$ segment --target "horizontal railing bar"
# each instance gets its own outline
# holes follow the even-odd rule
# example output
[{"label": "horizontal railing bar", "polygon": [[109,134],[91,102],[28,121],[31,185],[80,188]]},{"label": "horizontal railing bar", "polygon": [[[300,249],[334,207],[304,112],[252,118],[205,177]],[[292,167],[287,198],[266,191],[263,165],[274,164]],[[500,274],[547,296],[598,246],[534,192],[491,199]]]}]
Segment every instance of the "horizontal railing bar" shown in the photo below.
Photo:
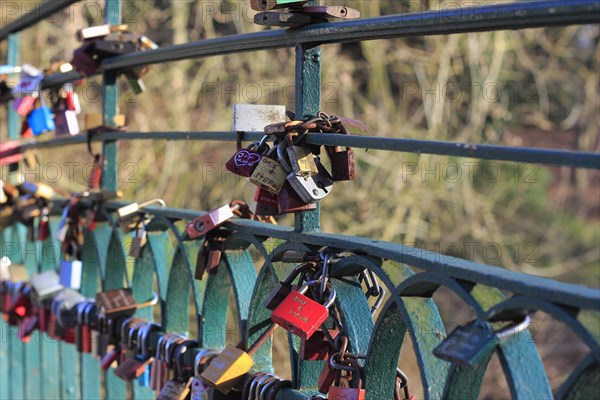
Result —
[{"label": "horizontal railing bar", "polygon": [[[515,293],[543,299],[557,304],[580,309],[588,309],[600,311],[600,290],[584,286],[560,282],[550,279],[512,271],[499,267],[495,267],[400,244],[360,237],[326,233],[299,233],[288,227],[240,219],[235,219],[228,222],[238,230],[252,235],[272,238],[318,246],[327,246],[360,254],[366,254],[403,263],[421,269],[445,274],[454,278],[493,287]],[[191,220],[207,213],[200,211],[181,209],[154,207],[145,208],[150,214],[174,220]],[[106,210],[114,210],[130,203],[123,201],[105,202]],[[54,203],[59,207],[66,205],[65,200]],[[62,210],[55,207],[53,214],[60,215]]]},{"label": "horizontal railing bar", "polygon": [[[482,159],[500,161],[507,161],[565,166],[579,168],[600,169],[600,153],[533,148],[492,145],[406,139],[325,134],[309,134],[306,141],[310,144],[338,146],[348,146],[367,149],[424,154],[432,154]],[[237,137],[237,132],[187,132],[108,132],[96,135],[92,141],[139,140],[196,140],[235,141]],[[70,145],[82,144],[87,142],[87,135],[80,135],[72,137],[57,138],[42,142],[30,141],[20,146],[21,150],[37,148],[49,148]],[[243,139],[247,141],[259,140],[263,133],[243,133]]]},{"label": "horizontal railing bar", "polygon": [[347,146],[367,149],[442,155],[501,161],[509,161],[527,163],[535,163],[593,169],[600,169],[600,153],[538,148],[521,147],[436,141],[390,138],[350,136],[346,135],[310,134],[307,138],[307,143],[322,145],[341,146]]},{"label": "horizontal railing bar", "polygon": [[[10,34],[18,32],[25,29],[58,12],[79,1],[80,0],[49,0],[51,1],[46,1],[31,11],[12,21],[0,28],[0,41],[5,40]],[[2,8],[3,19],[8,17],[8,13],[13,5],[17,7],[17,11],[27,3],[24,2],[5,2]]]},{"label": "horizontal railing bar", "polygon": [[[575,0],[567,2],[563,0],[520,2],[436,11],[403,14],[354,20],[341,22],[317,24],[295,29],[277,29],[203,40],[110,58],[103,61],[102,70],[120,70],[140,66],[186,59],[221,55],[244,52],[293,47],[300,44],[326,44],[392,38],[450,34],[509,29],[521,29],[560,25],[598,23],[600,4],[597,0]],[[78,74],[69,73],[69,76],[50,76],[43,81],[43,87],[65,83],[78,78]]]}]

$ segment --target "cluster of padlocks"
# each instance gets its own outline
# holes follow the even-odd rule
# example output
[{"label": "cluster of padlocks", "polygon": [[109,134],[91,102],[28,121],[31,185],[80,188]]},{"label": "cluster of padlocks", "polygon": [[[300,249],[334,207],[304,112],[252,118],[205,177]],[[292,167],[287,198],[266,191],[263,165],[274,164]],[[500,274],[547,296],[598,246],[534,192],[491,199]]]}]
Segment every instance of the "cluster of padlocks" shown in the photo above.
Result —
[{"label": "cluster of padlocks", "polygon": [[[282,379],[267,371],[254,371],[253,355],[268,343],[278,329],[283,329],[300,339],[299,357],[307,361],[326,360],[318,381],[318,391],[323,395],[313,395],[314,400],[326,395],[330,399],[364,399],[364,354],[351,352],[353,346],[345,329],[335,301],[337,293],[331,282],[331,267],[344,258],[343,254],[326,248],[313,253],[289,251],[283,255],[284,262],[297,262],[297,267],[265,298],[263,306],[271,312],[271,318],[260,337],[250,345],[245,337],[237,345],[229,344],[224,350],[200,348],[198,341],[177,334],[164,332],[160,324],[133,317],[137,309],[157,305],[158,295],[140,304],[134,300],[131,289],[123,288],[98,293],[95,299],[84,298],[77,290],[81,282],[81,263],[74,261],[62,261],[58,273],[52,270],[25,279],[8,259],[3,259],[0,292],[0,309],[2,316],[10,325],[18,326],[18,336],[24,343],[36,329],[52,338],[75,345],[78,351],[97,356],[103,370],[112,369],[118,377],[128,382],[137,380],[140,385],[156,391],[158,399],[208,399],[212,390],[241,399],[274,399],[280,390],[292,387],[292,382]],[[150,218],[143,210],[144,204],[132,204],[119,209],[121,228],[130,229],[146,222]],[[367,287],[365,296],[378,298],[371,311],[376,311],[386,294],[372,273],[365,269],[357,277]],[[406,375],[397,370],[396,399],[412,399]],[[63,249],[72,248],[73,224],[81,223],[67,217],[59,232],[68,232],[63,239]],[[243,203],[237,201],[234,207],[249,212]]]},{"label": "cluster of padlocks", "polygon": [[[0,104],[5,104],[12,100],[15,111],[22,117],[21,136],[26,137],[38,136],[46,132],[54,131],[56,135],[78,135],[80,131],[77,115],[81,113],[81,105],[73,87],[83,82],[67,83],[62,86],[49,88],[42,91],[42,82],[45,76],[57,72],[66,72],[76,69],[86,78],[95,74],[104,59],[130,53],[158,48],[158,45],[147,37],[127,30],[127,25],[113,26],[106,24],[80,29],[76,34],[77,39],[83,42],[82,46],[74,51],[72,60],[68,63],[56,62],[48,69],[44,71],[27,64],[19,67],[3,66],[0,71],[0,75],[20,73],[19,83],[12,89],[3,79],[0,83]],[[134,93],[139,94],[146,90],[141,79],[149,70],[148,65],[122,71]],[[85,116],[86,128],[102,125],[100,114],[90,114]],[[116,126],[124,125],[124,121],[116,121]]]},{"label": "cluster of padlocks", "polygon": [[260,11],[254,16],[254,22],[259,25],[270,26],[296,27],[310,24],[327,22],[333,20],[342,20],[355,19],[360,17],[360,11],[346,6],[338,5],[315,5],[311,4],[306,0],[251,0],[251,8],[256,11]]},{"label": "cluster of padlocks", "polygon": [[[304,143],[308,133],[352,134],[364,135],[368,131],[362,122],[329,115],[322,112],[316,117],[306,121],[297,119],[290,112],[291,121],[272,124],[263,127],[265,135],[261,141],[252,143],[246,148],[240,148],[226,164],[226,168],[233,173],[247,178],[256,186],[254,196],[248,201],[252,212],[257,215],[277,215],[314,210],[317,203],[331,193],[334,182],[354,180],[356,175],[354,152],[349,146],[344,150],[334,146],[324,146],[331,165],[330,170],[326,169],[320,158],[320,146],[311,146]],[[273,137],[273,143],[268,142]]]}]

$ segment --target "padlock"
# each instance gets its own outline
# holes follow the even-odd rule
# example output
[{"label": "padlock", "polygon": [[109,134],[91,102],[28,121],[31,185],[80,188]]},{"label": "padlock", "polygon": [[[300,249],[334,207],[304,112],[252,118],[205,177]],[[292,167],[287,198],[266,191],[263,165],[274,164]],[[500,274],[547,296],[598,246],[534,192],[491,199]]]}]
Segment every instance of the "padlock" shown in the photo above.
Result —
[{"label": "padlock", "polygon": [[287,214],[291,213],[304,212],[314,210],[318,207],[316,203],[308,203],[304,202],[288,182],[285,182],[283,186],[281,191],[278,196],[278,214]]},{"label": "padlock", "polygon": [[60,284],[66,287],[73,289],[79,290],[81,287],[81,281],[82,277],[83,265],[81,261],[77,260],[61,260],[59,266],[59,274]]},{"label": "padlock", "polygon": [[42,99],[42,104],[37,108],[33,110],[28,114],[27,119],[28,124],[32,131],[34,136],[38,136],[47,131],[51,131],[55,130],[55,125],[51,110],[47,105],[45,105]]},{"label": "padlock", "polygon": [[134,216],[141,211],[146,207],[153,204],[158,204],[163,207],[166,207],[166,203],[161,199],[155,199],[151,200],[141,203],[131,203],[116,210],[120,220],[125,220]]},{"label": "padlock", "polygon": [[333,185],[333,178],[320,162],[317,156],[316,160],[319,173],[313,176],[297,176],[292,172],[287,176],[287,180],[295,191],[304,202],[309,203],[319,202],[331,192]]},{"label": "padlock", "polygon": [[224,205],[204,215],[193,220],[187,224],[187,232],[190,238],[194,239],[204,235],[221,225],[225,222],[233,217],[232,207],[229,205]]},{"label": "padlock", "polygon": [[300,1],[298,0],[251,0],[250,4],[252,9],[256,11],[263,11],[280,8],[294,7],[297,8],[301,7],[303,4],[307,3],[307,0]]},{"label": "padlock", "polygon": [[334,181],[344,181],[355,180],[356,176],[355,167],[355,159],[354,150],[349,147],[342,151],[339,147],[327,146],[325,147],[331,163],[331,174]]},{"label": "padlock", "polygon": [[118,289],[99,293],[96,296],[96,303],[99,312],[109,319],[114,319],[118,317],[126,318],[131,316],[136,312],[137,306],[132,294],[132,290],[129,288]]},{"label": "padlock", "polygon": [[33,110],[36,100],[36,96],[31,95],[27,95],[17,100],[13,103],[13,107],[19,116],[26,117]]},{"label": "padlock", "polygon": [[303,13],[308,14],[312,16],[317,18],[330,19],[334,18],[337,19],[353,19],[360,18],[360,12],[357,10],[349,7],[343,6],[323,6],[315,5],[313,6],[304,6],[302,9]]},{"label": "padlock", "polygon": [[162,388],[160,392],[157,397],[157,400],[183,400],[186,398],[190,391],[191,384],[193,379],[191,377],[186,380],[179,380],[173,379],[168,381]]},{"label": "padlock", "polygon": [[210,236],[204,241],[197,258],[195,273],[195,279],[202,280],[205,272],[207,272],[212,275],[216,274],[221,260],[222,254],[225,248],[225,244],[226,238],[219,236]]},{"label": "padlock", "polygon": [[339,357],[340,352],[336,352],[338,353],[331,354],[326,361],[320,374],[317,381],[317,388],[320,393],[327,394],[332,386],[333,386],[338,379],[341,370],[338,363],[334,360]]},{"label": "padlock", "polygon": [[173,334],[168,332],[167,334],[160,336],[157,343],[156,350],[153,363],[151,365],[151,373],[150,386],[153,391],[160,391],[167,382],[167,366],[165,360],[165,347],[168,340]]},{"label": "padlock", "polygon": [[327,334],[322,330],[316,331],[309,339],[301,341],[300,348],[300,358],[305,361],[328,360],[333,350],[332,342],[331,344],[330,340],[335,340],[340,333],[339,329],[327,329]]},{"label": "padlock", "polygon": [[49,211],[47,207],[43,207],[42,210],[42,214],[39,220],[38,227],[38,235],[37,240],[43,242],[47,240],[50,236],[49,217]]},{"label": "padlock", "polygon": [[143,217],[138,227],[133,231],[134,235],[131,241],[129,252],[129,256],[136,258],[141,258],[142,249],[145,245],[147,241],[147,236],[145,219]]},{"label": "padlock", "polygon": [[223,352],[213,359],[201,375],[201,379],[210,386],[223,393],[228,394],[236,383],[251,369],[254,364],[252,357],[266,342],[274,333],[278,325],[272,324],[246,352],[232,345],[228,345]]},{"label": "padlock", "polygon": [[254,150],[255,148],[259,148],[260,144],[256,142],[245,148],[239,149],[232,158],[227,161],[226,166],[227,170],[237,175],[244,177],[251,177],[262,157],[262,154]]},{"label": "padlock", "polygon": [[50,298],[61,291],[63,287],[60,283],[60,278],[58,274],[53,270],[50,270],[31,276],[30,283],[37,297],[38,301],[42,301]]},{"label": "padlock", "polygon": [[18,186],[20,192],[33,194],[34,196],[48,200],[50,200],[54,197],[55,191],[48,185],[40,182],[36,183],[25,181]]},{"label": "padlock", "polygon": [[106,371],[117,366],[117,361],[119,358],[120,354],[119,349],[116,348],[110,349],[102,359],[100,363],[100,366],[103,371]]},{"label": "padlock", "polygon": [[294,280],[301,274],[306,271],[316,270],[317,264],[313,262],[309,262],[297,266],[288,276],[285,280],[278,283],[269,294],[263,303],[266,308],[273,311],[277,308],[288,295],[292,292]]},{"label": "padlock", "polygon": [[0,104],[6,104],[14,100],[14,96],[12,92],[12,89],[8,86],[4,80],[0,81]]},{"label": "padlock", "polygon": [[36,314],[27,316],[23,319],[19,325],[18,329],[17,336],[23,343],[27,343],[30,341],[30,337],[33,332],[39,328],[39,316]]},{"label": "padlock", "polygon": [[250,210],[254,215],[259,216],[268,216],[279,215],[278,209],[279,199],[278,194],[274,194],[267,191],[259,187],[249,184],[251,186],[250,190],[252,190],[252,197],[249,199],[248,204]]},{"label": "padlock", "polygon": [[119,55],[129,54],[135,52],[137,48],[135,43],[130,41],[120,40],[114,40],[111,38],[102,38],[94,41],[94,54],[101,59],[103,59]]},{"label": "padlock", "polygon": [[273,312],[271,317],[272,321],[279,325],[291,333],[301,337],[303,339],[309,339],[320,326],[329,316],[329,309],[333,304],[335,300],[335,290],[329,283],[329,297],[325,304],[321,304],[309,298],[305,294],[310,286],[320,285],[320,281],[309,281],[297,291],[292,291]]},{"label": "padlock", "polygon": [[[77,324],[78,309],[77,308],[78,304],[86,302],[86,298],[76,291],[70,288],[64,288],[53,298],[51,307],[53,315],[56,315],[56,320],[59,325],[64,328],[71,327],[75,327]],[[75,333],[73,330],[73,344],[75,341]]]},{"label": "padlock", "polygon": [[92,76],[97,70],[101,63],[102,59],[98,57],[95,53],[95,41],[85,41],[82,46],[74,50],[72,59],[70,62],[71,65],[82,74],[87,77]]},{"label": "padlock", "polygon": [[361,136],[366,136],[370,135],[369,129],[367,125],[363,121],[341,117],[337,117],[338,122],[337,126],[339,129],[339,133],[350,135]]},{"label": "padlock", "polygon": [[251,0],[250,4],[252,9],[256,11],[262,11],[274,9],[278,8],[295,7],[299,7],[308,1],[306,0],[302,1],[296,0]]},{"label": "padlock", "polygon": [[50,318],[50,307],[47,301],[45,302],[41,302],[40,306],[38,308],[39,325],[39,329],[41,333],[47,333],[49,328]]},{"label": "padlock", "polygon": [[501,338],[513,335],[527,329],[530,323],[530,319],[529,315],[525,315],[522,322],[512,322],[507,327],[495,332],[488,321],[477,319],[465,325],[461,325],[455,328],[453,332],[449,335],[433,350],[433,354],[437,357],[458,365],[472,367],[491,353]]},{"label": "padlock", "polygon": [[137,95],[144,93],[146,90],[145,85],[141,77],[141,73],[142,69],[134,69],[123,72],[134,94]]},{"label": "padlock", "polygon": [[416,400],[416,396],[412,395],[408,385],[408,377],[400,368],[396,368],[396,381],[394,393],[394,400]]},{"label": "padlock", "polygon": [[286,180],[286,173],[280,162],[264,154],[263,156],[250,177],[250,181],[254,184],[271,193],[278,194]]},{"label": "padlock", "polygon": [[55,112],[54,124],[55,122],[55,133],[57,136],[64,135],[69,135],[73,136],[79,134],[80,132],[79,124],[77,118],[76,112],[72,110],[63,110]]},{"label": "padlock", "polygon": [[329,389],[328,398],[330,400],[364,400],[366,393],[362,387],[361,368],[356,360],[349,360],[348,362],[351,369],[350,375],[346,375],[343,380],[347,380],[351,376],[351,383],[349,387],[334,385]]},{"label": "padlock", "polygon": [[295,12],[278,12],[269,11],[265,12],[261,12],[254,15],[254,23],[259,25],[266,26],[293,27],[298,27],[314,23],[323,23],[328,21],[326,19],[314,18],[309,15]]},{"label": "padlock", "polygon": [[9,257],[3,255],[0,259],[0,282],[9,281],[11,280],[11,274],[10,267],[12,263]]},{"label": "padlock", "polygon": [[136,379],[137,379],[145,373],[147,369],[154,360],[153,356],[147,359],[144,359],[140,356],[136,356],[133,358],[127,358],[113,370],[118,377],[127,382],[131,382]]},{"label": "padlock", "polygon": [[92,349],[97,342],[92,337],[94,327],[91,322],[91,315],[96,314],[96,306],[94,302],[88,301],[78,305],[78,309],[76,337],[76,346],[78,350],[83,353],[92,353]]},{"label": "padlock", "polygon": [[76,32],[76,37],[79,41],[83,41],[88,39],[92,39],[104,37],[108,35],[113,32],[125,31],[129,28],[126,24],[114,25],[103,24],[105,25],[100,25],[91,27],[83,28]]},{"label": "padlock", "polygon": [[[318,174],[319,172],[314,154],[308,148],[294,145],[290,136],[288,136],[288,142],[282,142],[278,145],[278,154],[281,163],[287,154],[287,158],[289,161],[289,165],[291,168],[291,172],[299,176],[312,176]],[[285,155],[279,148],[280,146],[283,150],[285,146]]]}]

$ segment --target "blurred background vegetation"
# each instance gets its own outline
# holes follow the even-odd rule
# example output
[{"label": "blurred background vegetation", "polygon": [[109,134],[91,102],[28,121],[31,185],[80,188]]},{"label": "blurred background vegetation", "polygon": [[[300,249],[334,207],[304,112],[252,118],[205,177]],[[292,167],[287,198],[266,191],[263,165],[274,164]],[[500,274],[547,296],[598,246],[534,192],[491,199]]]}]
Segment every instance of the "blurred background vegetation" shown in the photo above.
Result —
[{"label": "blurred background vegetation", "polygon": [[[374,136],[439,140],[599,151],[600,45],[598,24],[566,27],[385,40],[322,46],[322,111],[365,121]],[[528,273],[600,287],[600,174],[596,171],[434,156],[357,150],[358,180],[337,184],[332,194],[322,202],[322,230],[402,243]],[[129,131],[231,131],[233,103],[282,104],[294,110],[294,49],[281,49],[155,65],[144,79],[147,92],[135,97],[123,78],[119,109],[128,117]],[[142,200],[161,196],[170,206],[207,210],[246,195],[246,182],[225,171],[224,164],[235,151],[234,144],[187,142],[122,142],[120,146],[119,184],[128,199]],[[122,17],[132,30],[147,35],[161,46],[268,29],[253,24],[249,1],[126,0]],[[79,46],[74,34],[80,28],[102,22],[101,3],[87,0],[21,34],[22,51],[21,62],[44,68],[53,60],[71,60],[72,51]],[[343,4],[359,9],[363,17],[457,7],[462,2],[430,1],[347,1]],[[558,328],[547,337],[541,351],[544,360],[559,360],[555,371],[549,367],[553,388],[563,381],[569,369],[560,367],[578,355],[576,350],[555,346],[572,338]],[[101,111],[100,80],[92,79],[77,88],[84,112]],[[42,151],[42,162],[91,162],[83,147]],[[483,397],[502,398],[507,386],[492,376]],[[77,191],[85,181],[79,171],[72,179],[64,172],[58,184]],[[22,12],[30,11],[38,1],[23,1]],[[5,111],[1,113],[2,139],[6,138]],[[453,306],[441,312],[455,313]]]}]

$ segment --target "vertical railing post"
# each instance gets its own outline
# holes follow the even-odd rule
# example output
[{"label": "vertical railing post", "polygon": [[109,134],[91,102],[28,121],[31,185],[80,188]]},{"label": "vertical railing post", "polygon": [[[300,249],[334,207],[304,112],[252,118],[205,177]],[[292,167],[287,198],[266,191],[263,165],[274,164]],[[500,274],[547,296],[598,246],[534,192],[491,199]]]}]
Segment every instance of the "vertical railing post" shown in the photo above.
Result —
[{"label": "vertical railing post", "polygon": [[[8,36],[7,61],[8,66],[9,65],[15,66],[19,65],[19,50],[20,45],[19,40],[19,33],[14,33]],[[19,117],[15,110],[14,110],[12,106],[12,101],[7,106],[7,125],[8,137],[11,139],[18,139],[20,135],[19,122]]]},{"label": "vertical railing post", "polygon": [[[118,100],[119,95],[118,84],[118,75],[117,71],[108,71],[104,73],[103,92],[103,119],[104,125],[112,126],[115,125],[113,119],[118,113]],[[118,182],[118,150],[116,141],[111,141],[103,143],[103,154],[102,185],[103,189],[113,191],[117,190]],[[116,25],[121,23],[122,0],[106,0],[105,7],[105,23],[113,25]]]},{"label": "vertical railing post", "polygon": [[[119,90],[118,85],[118,71],[106,71],[103,76],[103,121],[105,125],[114,126],[114,118],[118,113]],[[116,141],[103,142],[103,161],[101,185],[104,190],[116,191],[118,186],[118,149]],[[124,381],[119,379],[110,368],[105,374],[105,397],[109,399],[127,398],[127,386]],[[104,20],[106,24],[116,25],[121,23],[122,19],[122,0],[105,0]]]},{"label": "vertical railing post", "polygon": [[[321,54],[320,47],[309,44],[298,44],[296,48],[296,68],[295,75],[296,81],[295,85],[296,95],[296,117],[301,119],[308,115],[315,116],[320,109],[321,87]],[[293,378],[297,389],[310,389],[315,387],[319,374],[323,367],[323,362],[302,361],[298,355],[299,341],[290,334],[294,349],[290,353],[291,360],[295,373]],[[295,230],[299,232],[318,232],[320,228],[320,206],[318,203],[316,210],[295,214]]]},{"label": "vertical railing post", "polygon": [[[0,392],[8,391],[7,398],[24,398],[25,394],[25,381],[24,364],[25,350],[23,344],[16,336],[16,329],[7,325],[3,322],[3,330],[6,334],[7,340],[3,338],[0,350],[9,357],[0,357],[4,359],[0,365],[2,381],[6,383],[0,386],[7,386],[7,389],[0,389]],[[8,36],[7,53],[7,65],[19,66],[19,55],[20,47],[19,34],[15,33]],[[19,117],[12,106],[12,101],[7,106],[7,130],[9,139],[18,139],[20,136],[19,121]],[[25,247],[25,243],[18,240],[18,235],[12,235],[9,237],[3,237],[4,240],[12,241],[17,240],[17,243],[19,251]],[[15,181],[16,177],[13,175],[5,178],[9,181]],[[21,260],[14,258],[12,262],[21,262]],[[20,258],[21,254],[16,258]]]},{"label": "vertical railing post", "polygon": [[[311,45],[302,44],[296,46],[296,116],[300,119],[308,115],[316,115],[320,109],[321,85],[321,78],[320,47]],[[320,206],[318,203],[316,210],[295,214],[295,230],[301,232],[315,232],[320,230]]]}]

